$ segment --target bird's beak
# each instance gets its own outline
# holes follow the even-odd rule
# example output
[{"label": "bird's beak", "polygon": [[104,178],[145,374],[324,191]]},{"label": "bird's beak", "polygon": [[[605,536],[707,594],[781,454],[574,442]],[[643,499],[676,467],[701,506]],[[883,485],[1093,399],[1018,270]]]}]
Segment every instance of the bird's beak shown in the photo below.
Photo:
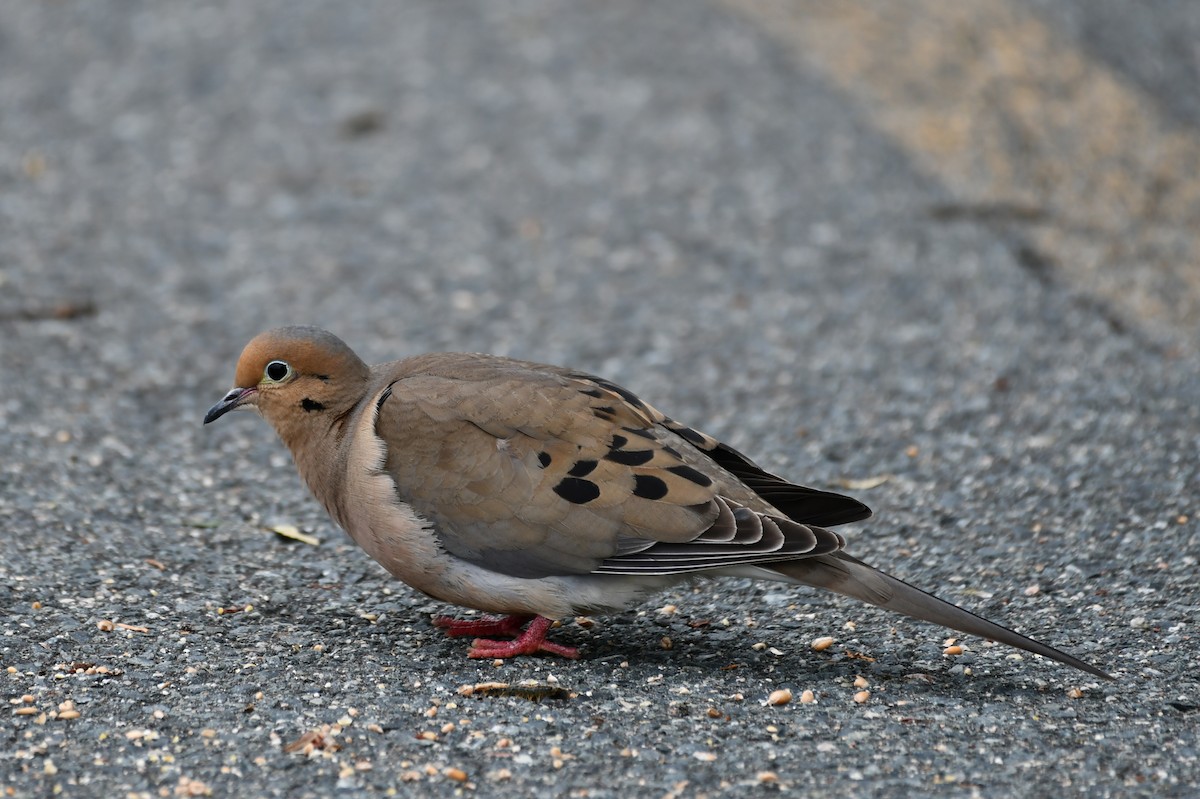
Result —
[{"label": "bird's beak", "polygon": [[248,388],[234,387],[221,400],[208,410],[203,421],[205,425],[214,421],[229,412],[244,406],[257,392],[255,388]]}]

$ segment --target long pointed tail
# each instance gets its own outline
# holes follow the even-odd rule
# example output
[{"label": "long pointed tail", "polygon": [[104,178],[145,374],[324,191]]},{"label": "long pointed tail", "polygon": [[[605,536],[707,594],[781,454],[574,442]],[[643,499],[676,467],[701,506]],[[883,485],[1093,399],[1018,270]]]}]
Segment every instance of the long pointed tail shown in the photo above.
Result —
[{"label": "long pointed tail", "polygon": [[1105,679],[1114,679],[1111,675],[1077,658],[980,617],[876,569],[844,553],[771,564],[763,566],[804,584],[840,593],[883,608],[1035,653]]}]

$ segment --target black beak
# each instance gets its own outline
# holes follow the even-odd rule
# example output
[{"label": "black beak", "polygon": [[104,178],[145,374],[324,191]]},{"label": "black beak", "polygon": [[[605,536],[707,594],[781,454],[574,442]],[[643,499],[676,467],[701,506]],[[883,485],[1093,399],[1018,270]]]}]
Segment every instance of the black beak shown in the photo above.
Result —
[{"label": "black beak", "polygon": [[216,404],[208,411],[203,420],[203,424],[207,425],[229,412],[238,408],[255,389],[249,388],[238,388],[232,389]]}]

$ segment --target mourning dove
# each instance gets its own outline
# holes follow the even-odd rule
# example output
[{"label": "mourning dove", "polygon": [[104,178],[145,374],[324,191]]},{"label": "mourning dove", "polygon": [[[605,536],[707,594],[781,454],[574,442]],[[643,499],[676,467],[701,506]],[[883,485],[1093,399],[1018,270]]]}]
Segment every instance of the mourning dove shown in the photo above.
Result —
[{"label": "mourning dove", "polygon": [[554,620],[579,614],[618,613],[661,589],[701,576],[741,576],[817,587],[1045,656],[1097,676],[1109,675],[1066,653],[1006,629],[889,576],[843,552],[845,538],[825,528],[868,518],[870,510],[855,499],[790,483],[766,471],[726,444],[673,420],[612,382],[579,371],[480,354],[429,354],[369,367],[341,339],[316,327],[287,327],[263,333],[247,344],[237,364],[235,386],[207,412],[206,425],[233,410],[254,409],[275,428],[312,492],[355,541],[395,577],[435,599],[505,616],[477,621],[435,620],[452,635],[499,635],[513,640],[476,639],[470,657],[499,658],[544,652],[577,658],[578,650],[546,640]]}]

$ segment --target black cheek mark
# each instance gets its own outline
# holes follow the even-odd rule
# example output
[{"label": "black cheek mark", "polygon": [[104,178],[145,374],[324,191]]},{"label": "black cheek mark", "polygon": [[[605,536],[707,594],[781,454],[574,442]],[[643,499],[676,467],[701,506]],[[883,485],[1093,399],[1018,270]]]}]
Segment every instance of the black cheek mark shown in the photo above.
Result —
[{"label": "black cheek mark", "polygon": [[548,453],[543,451],[538,453],[538,458],[540,466],[544,469],[550,465],[552,461],[551,455]]},{"label": "black cheek mark", "polygon": [[599,463],[595,460],[580,460],[567,473],[572,477],[584,477],[591,473],[596,468]]},{"label": "black cheek mark", "polygon": [[553,490],[562,498],[574,504],[584,504],[597,498],[600,494],[600,489],[596,484],[590,481],[571,477],[566,477]]},{"label": "black cheek mark", "polygon": [[327,382],[331,379],[329,375],[315,374],[314,377],[319,380],[323,382]]},{"label": "black cheek mark", "polygon": [[301,408],[307,412],[323,411],[326,407],[321,403],[309,398],[304,398],[301,402]]},{"label": "black cheek mark", "polygon": [[613,450],[604,455],[605,459],[619,464],[631,466],[636,466],[644,464],[653,459],[655,453],[651,450],[637,450],[633,451]]},{"label": "black cheek mark", "polygon": [[666,470],[700,486],[705,487],[712,485],[713,481],[707,476],[690,466],[686,465],[679,465],[666,468]]},{"label": "black cheek mark", "polygon": [[668,492],[667,484],[660,478],[650,475],[635,475],[634,494],[639,497],[650,500],[658,500],[665,496]]}]

